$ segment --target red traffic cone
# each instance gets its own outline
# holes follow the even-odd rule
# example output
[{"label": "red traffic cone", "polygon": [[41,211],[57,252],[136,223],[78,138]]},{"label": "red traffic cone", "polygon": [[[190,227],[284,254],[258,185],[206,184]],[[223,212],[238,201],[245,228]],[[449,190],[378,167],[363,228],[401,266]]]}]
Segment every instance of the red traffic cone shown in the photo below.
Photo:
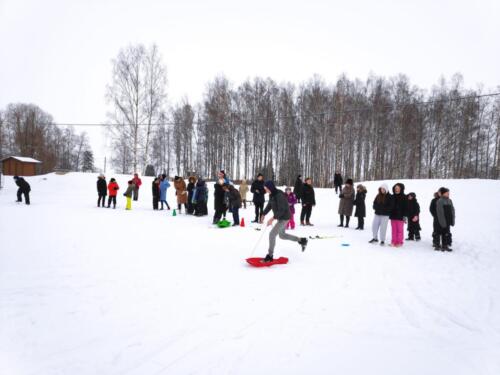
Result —
[{"label": "red traffic cone", "polygon": [[243,217],[240,222],[240,227],[245,227],[245,222]]}]

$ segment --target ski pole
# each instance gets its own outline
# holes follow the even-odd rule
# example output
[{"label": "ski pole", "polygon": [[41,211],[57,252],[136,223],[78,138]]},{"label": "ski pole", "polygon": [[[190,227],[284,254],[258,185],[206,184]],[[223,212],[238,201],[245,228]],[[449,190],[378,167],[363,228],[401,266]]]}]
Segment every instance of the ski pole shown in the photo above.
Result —
[{"label": "ski pole", "polygon": [[263,223],[260,230],[262,232],[257,241],[251,253],[250,257],[252,257],[255,251],[259,245],[261,241],[264,236],[264,235],[267,231],[267,227],[268,227],[266,223]]}]

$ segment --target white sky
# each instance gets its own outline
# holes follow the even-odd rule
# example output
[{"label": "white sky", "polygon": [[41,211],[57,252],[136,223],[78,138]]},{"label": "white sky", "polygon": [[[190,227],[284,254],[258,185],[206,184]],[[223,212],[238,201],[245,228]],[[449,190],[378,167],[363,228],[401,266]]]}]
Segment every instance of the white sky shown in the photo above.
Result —
[{"label": "white sky", "polygon": [[[271,77],[278,81],[301,82],[316,73],[333,82],[342,72],[353,78],[365,79],[371,72],[389,77],[404,72],[419,87],[430,88],[442,75],[449,77],[456,72],[462,72],[467,87],[475,87],[482,82],[487,89],[500,85],[500,0],[402,0],[322,1],[316,0],[288,1],[186,0],[181,1],[127,0],[0,0],[0,109],[12,102],[32,102],[53,115],[57,123],[98,123],[104,121],[106,110],[104,92],[111,75],[111,59],[116,56],[119,49],[130,43],[158,44],[168,69],[168,91],[170,104],[186,96],[192,102],[200,101],[206,83],[222,72],[236,84],[251,76]],[[101,130],[88,129],[98,162],[108,152],[103,145]]]}]

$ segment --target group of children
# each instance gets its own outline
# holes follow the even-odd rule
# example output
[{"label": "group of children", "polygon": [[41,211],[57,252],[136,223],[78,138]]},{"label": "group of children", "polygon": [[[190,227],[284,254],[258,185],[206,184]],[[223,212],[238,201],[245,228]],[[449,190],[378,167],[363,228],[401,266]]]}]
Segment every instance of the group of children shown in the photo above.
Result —
[{"label": "group of children", "polygon": [[[406,241],[420,241],[420,208],[415,192],[405,195],[405,186],[401,182],[394,185],[390,195],[388,185],[384,183],[378,188],[378,193],[373,202],[374,216],[372,227],[373,238],[368,243],[378,243],[380,238],[380,244],[384,246],[389,220],[391,225],[391,246],[397,248],[403,246],[404,226],[407,222],[408,237]],[[441,187],[430,204],[430,211],[433,218],[433,246],[436,251],[451,251],[451,235],[450,228],[455,222],[455,212],[452,201],[449,197],[449,189]],[[367,191],[365,187],[359,183],[354,191],[352,178],[347,180],[339,196],[340,200],[339,207],[340,222],[339,227],[344,227],[344,217],[346,229],[349,225],[349,220],[355,205],[356,207],[355,215],[358,219],[357,230],[363,230],[366,213],[365,199]]]}]

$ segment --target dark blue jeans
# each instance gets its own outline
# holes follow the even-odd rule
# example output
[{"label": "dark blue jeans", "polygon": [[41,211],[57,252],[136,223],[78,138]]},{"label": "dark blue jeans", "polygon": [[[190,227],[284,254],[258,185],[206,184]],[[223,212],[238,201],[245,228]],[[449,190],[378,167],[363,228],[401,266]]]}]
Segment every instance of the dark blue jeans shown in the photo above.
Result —
[{"label": "dark blue jeans", "polygon": [[234,224],[238,225],[240,224],[239,217],[239,208],[232,208],[231,213],[232,211],[233,219]]}]

